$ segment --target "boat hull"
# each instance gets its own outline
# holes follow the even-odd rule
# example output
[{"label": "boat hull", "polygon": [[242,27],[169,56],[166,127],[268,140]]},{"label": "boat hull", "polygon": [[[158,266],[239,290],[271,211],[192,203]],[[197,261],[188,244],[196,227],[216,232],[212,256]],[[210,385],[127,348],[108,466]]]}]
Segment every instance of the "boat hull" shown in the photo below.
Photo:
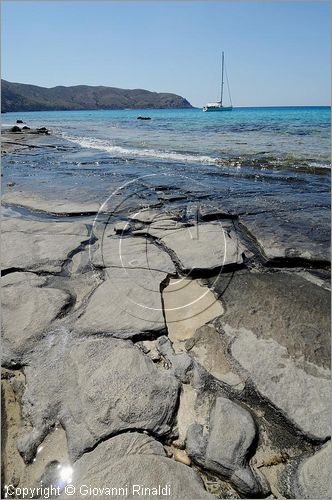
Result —
[{"label": "boat hull", "polygon": [[232,111],[233,107],[204,107],[203,110],[205,112],[219,112],[228,111]]}]

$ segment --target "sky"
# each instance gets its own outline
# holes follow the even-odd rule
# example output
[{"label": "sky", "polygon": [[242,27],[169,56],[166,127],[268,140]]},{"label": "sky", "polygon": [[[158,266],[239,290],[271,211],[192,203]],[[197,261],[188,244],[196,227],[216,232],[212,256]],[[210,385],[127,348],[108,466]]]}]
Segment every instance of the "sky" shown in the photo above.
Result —
[{"label": "sky", "polygon": [[10,81],[51,87],[58,85],[103,85],[124,88],[141,88],[161,92],[174,92],[185,97],[196,107],[219,98],[220,76],[220,54],[224,49],[233,105],[238,106],[325,105],[330,104],[330,5],[328,1],[245,1],[187,1],[183,2],[161,1],[34,1],[2,0],[2,78]]}]

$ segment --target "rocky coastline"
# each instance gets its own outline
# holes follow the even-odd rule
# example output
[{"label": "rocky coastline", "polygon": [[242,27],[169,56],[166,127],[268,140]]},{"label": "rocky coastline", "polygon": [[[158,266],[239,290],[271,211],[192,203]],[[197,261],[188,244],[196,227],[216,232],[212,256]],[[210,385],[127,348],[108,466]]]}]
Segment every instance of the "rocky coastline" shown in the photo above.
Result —
[{"label": "rocky coastline", "polygon": [[[71,484],[76,498],[86,498],[82,485],[97,489],[92,498],[109,498],[105,488],[114,488],[111,498],[139,498],[135,485],[144,486],[144,498],[200,499],[227,498],[330,498],[330,261],[328,216],[320,222],[323,230],[315,232],[315,210],[309,207],[279,227],[277,216],[261,212],[242,214],[240,206],[200,201],[194,218],[185,201],[162,193],[157,204],[138,196],[110,199],[103,203],[45,199],[39,195],[18,190],[12,184],[3,195],[2,252],[2,464],[2,486],[11,488],[12,498],[19,498],[19,488],[58,487],[58,497],[67,498],[65,486]],[[29,148],[60,147],[35,130],[3,133],[3,154],[19,154]]]}]

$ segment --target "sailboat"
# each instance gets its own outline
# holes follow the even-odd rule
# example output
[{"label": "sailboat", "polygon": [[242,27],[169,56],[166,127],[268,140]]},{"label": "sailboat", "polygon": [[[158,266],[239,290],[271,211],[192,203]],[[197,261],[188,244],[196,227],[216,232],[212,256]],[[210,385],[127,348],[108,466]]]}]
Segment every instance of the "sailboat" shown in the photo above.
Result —
[{"label": "sailboat", "polygon": [[203,108],[203,111],[207,112],[218,111],[230,111],[233,109],[229,88],[227,75],[226,74],[228,90],[231,105],[226,107],[227,106],[223,106],[223,101],[224,79],[225,68],[224,57],[224,52],[222,52],[222,58],[221,79],[221,90],[220,101],[206,104]]}]

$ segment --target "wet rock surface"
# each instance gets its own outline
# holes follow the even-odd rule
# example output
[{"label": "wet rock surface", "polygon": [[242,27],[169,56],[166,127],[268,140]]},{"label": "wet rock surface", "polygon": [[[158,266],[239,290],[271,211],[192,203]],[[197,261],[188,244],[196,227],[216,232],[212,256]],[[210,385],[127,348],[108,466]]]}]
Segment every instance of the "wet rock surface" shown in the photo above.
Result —
[{"label": "wet rock surface", "polygon": [[241,223],[258,243],[264,255],[270,260],[278,260],[287,258],[288,260],[300,259],[311,261],[320,261],[326,264],[330,262],[330,237],[329,223],[330,211],[310,207],[309,209],[295,212],[282,212],[270,214],[265,213],[253,215],[247,215],[240,218]]},{"label": "wet rock surface", "polygon": [[69,216],[86,214],[84,215],[97,214],[100,209],[100,204],[91,202],[89,203],[85,202],[81,203],[68,199],[62,201],[56,200],[52,200],[51,206],[49,201],[35,194],[31,193],[17,192],[9,192],[3,195],[2,199],[2,203],[19,207],[23,207],[33,211],[59,215],[69,215]]}]

